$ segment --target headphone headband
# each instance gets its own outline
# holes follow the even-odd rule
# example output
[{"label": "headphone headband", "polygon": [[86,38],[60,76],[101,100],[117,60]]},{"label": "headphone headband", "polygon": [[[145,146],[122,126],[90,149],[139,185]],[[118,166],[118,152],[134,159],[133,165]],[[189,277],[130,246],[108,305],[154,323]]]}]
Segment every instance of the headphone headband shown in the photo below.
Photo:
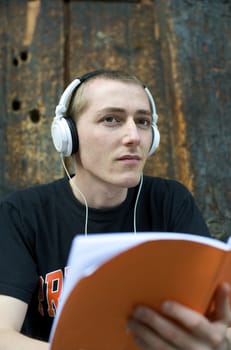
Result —
[{"label": "headphone headband", "polygon": [[[74,79],[66,88],[63,93],[55,110],[55,116],[52,123],[51,128],[51,132],[53,143],[57,151],[65,156],[70,156],[78,151],[78,136],[76,126],[74,120],[66,115],[72,98],[73,94],[80,85],[85,81],[93,77],[101,74],[106,72],[102,70],[98,70],[85,74],[79,78]],[[160,139],[160,135],[156,124],[158,119],[155,103],[152,95],[149,89],[144,85],[144,89],[148,97],[151,106],[152,114],[152,135],[153,133],[152,143],[149,151],[149,155],[153,154],[156,149],[159,145]]]},{"label": "headphone headband", "polygon": [[81,84],[81,80],[79,79],[75,79],[69,84],[63,93],[60,99],[59,103],[56,107],[55,114],[55,118],[61,119],[62,117],[66,115],[67,110],[69,106],[72,95],[76,88]]}]

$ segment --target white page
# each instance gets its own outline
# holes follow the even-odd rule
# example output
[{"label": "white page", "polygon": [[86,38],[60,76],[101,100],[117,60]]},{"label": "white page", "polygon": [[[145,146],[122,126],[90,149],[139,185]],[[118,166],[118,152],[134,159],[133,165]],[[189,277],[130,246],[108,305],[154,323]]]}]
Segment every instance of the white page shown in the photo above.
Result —
[{"label": "white page", "polygon": [[66,278],[66,284],[72,283],[75,284],[79,279],[92,273],[102,264],[114,256],[145,241],[156,240],[166,240],[170,239],[192,241],[198,242],[219,248],[227,251],[230,247],[225,243],[212,238],[195,235],[179,233],[148,232],[146,233],[140,233],[136,234],[132,233],[118,234],[119,233],[111,234],[97,234],[86,236],[77,236],[73,241],[72,247],[68,261],[68,266],[71,266],[71,270]]}]

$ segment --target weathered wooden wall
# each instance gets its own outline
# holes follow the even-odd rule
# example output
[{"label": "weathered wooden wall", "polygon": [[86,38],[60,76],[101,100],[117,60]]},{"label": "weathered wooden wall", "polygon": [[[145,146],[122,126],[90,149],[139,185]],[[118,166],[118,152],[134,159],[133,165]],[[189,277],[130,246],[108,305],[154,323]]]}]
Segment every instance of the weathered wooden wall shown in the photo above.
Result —
[{"label": "weathered wooden wall", "polygon": [[35,183],[43,182],[60,174],[60,162],[53,150],[50,138],[50,123],[54,113],[54,107],[63,86],[63,6],[61,1],[43,1],[41,9],[39,1],[9,0],[11,1],[0,1],[1,73],[1,101],[0,106],[1,120],[0,129],[3,136],[0,141],[1,149],[0,155],[1,159],[1,181],[0,188],[1,194]]},{"label": "weathered wooden wall", "polygon": [[100,68],[122,69],[132,71],[148,85],[155,96],[159,117],[159,126],[161,134],[161,145],[158,151],[149,159],[144,173],[179,179],[193,192],[213,234],[222,239],[231,234],[231,178],[230,155],[230,78],[231,72],[230,32],[231,1],[212,0],[208,1],[182,0],[101,1],[19,0],[0,0],[0,74],[1,79],[0,98],[0,197],[15,189],[38,183],[46,182],[61,176],[63,172],[59,157],[54,150],[50,138],[50,126],[54,113],[55,106],[63,89],[70,80],[88,71]]},{"label": "weathered wooden wall", "polygon": [[160,32],[161,50],[163,69],[165,76],[166,102],[169,106],[167,112],[172,128],[172,157],[175,176],[190,187],[196,198],[205,216],[213,234],[219,237],[224,237],[231,234],[231,105],[231,1],[211,0],[212,1],[178,0],[174,1],[156,1],[156,10]]}]

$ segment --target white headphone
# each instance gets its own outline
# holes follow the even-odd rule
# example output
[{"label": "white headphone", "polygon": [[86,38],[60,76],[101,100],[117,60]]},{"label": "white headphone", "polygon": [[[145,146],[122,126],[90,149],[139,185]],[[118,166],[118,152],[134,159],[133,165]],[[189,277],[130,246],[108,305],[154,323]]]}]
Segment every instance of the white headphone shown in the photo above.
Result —
[{"label": "white headphone", "polygon": [[[56,150],[64,156],[67,157],[77,152],[78,150],[78,135],[76,125],[74,120],[66,115],[68,109],[72,98],[73,94],[80,85],[81,84],[88,79],[94,76],[99,75],[105,71],[96,71],[94,72],[88,73],[79,78],[72,81],[67,87],[63,93],[60,99],[59,103],[56,107],[55,116],[52,122],[51,129],[51,133],[54,146]],[[148,88],[144,87],[146,93],[150,102],[152,111],[152,143],[149,151],[149,155],[153,154],[156,149],[159,145],[160,139],[160,134],[157,125],[158,116],[156,112],[155,102]]]}]

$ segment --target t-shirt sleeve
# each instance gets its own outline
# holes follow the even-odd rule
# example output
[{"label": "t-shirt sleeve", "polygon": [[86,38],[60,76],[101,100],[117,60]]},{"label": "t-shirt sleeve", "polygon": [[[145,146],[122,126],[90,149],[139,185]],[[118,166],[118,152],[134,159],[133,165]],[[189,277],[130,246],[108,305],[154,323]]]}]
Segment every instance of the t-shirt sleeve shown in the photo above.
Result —
[{"label": "t-shirt sleeve", "polygon": [[27,303],[29,303],[38,281],[38,275],[36,271],[35,256],[33,256],[33,234],[27,232],[23,222],[23,217],[19,209],[10,202],[5,201],[0,204],[0,294],[11,296],[19,299]]}]

